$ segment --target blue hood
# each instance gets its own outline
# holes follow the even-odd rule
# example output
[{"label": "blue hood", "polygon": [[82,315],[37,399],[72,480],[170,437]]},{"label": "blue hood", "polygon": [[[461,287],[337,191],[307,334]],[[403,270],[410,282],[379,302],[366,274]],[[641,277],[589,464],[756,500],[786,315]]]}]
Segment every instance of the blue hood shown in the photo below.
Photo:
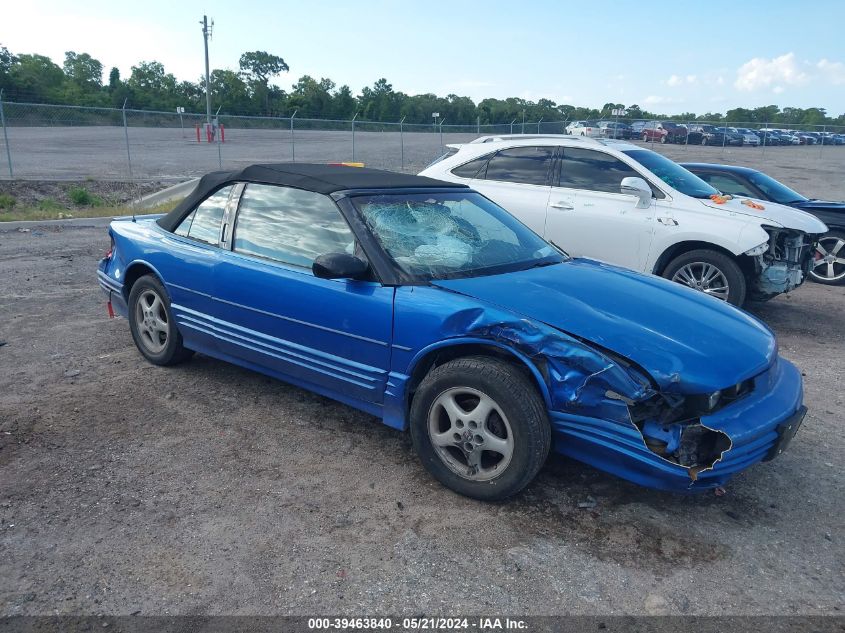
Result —
[{"label": "blue hood", "polygon": [[763,323],[739,309],[668,280],[584,259],[575,259],[561,264],[501,275],[451,280],[434,281],[432,285],[490,303],[548,325],[622,355],[645,369],[663,389],[685,393],[704,393],[728,387],[762,372],[773,363],[777,355],[777,343],[774,335]]}]

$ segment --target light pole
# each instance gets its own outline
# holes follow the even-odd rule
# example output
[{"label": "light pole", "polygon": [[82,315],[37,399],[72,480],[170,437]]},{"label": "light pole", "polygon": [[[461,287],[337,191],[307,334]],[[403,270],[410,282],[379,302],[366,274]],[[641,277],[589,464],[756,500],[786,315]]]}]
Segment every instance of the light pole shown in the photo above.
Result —
[{"label": "light pole", "polygon": [[207,115],[207,124],[210,130],[212,121],[211,116],[211,98],[210,79],[209,62],[208,41],[211,37],[214,23],[212,18],[210,25],[206,15],[204,15],[203,20],[199,23],[203,26],[202,30],[204,41],[205,65],[205,83],[206,93]]}]

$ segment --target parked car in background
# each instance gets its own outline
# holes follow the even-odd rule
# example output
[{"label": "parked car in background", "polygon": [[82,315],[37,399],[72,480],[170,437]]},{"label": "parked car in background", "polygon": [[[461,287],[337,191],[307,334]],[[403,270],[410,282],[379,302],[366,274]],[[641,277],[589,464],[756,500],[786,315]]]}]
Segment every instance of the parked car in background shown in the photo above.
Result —
[{"label": "parked car in background", "polygon": [[788,144],[788,141],[782,137],[781,133],[771,130],[757,130],[757,134],[760,140],[760,144],[766,146],[777,146],[785,144]]},{"label": "parked car in background", "polygon": [[677,124],[671,121],[649,121],[642,129],[640,136],[641,140],[648,142],[671,143],[685,143],[688,131],[686,127]]},{"label": "parked car in background", "polygon": [[567,133],[568,134],[576,136],[594,137],[596,138],[601,136],[601,131],[597,121],[574,121],[565,128]]},{"label": "parked car in background", "polygon": [[799,140],[799,144],[804,145],[814,145],[818,142],[816,138],[813,134],[802,131],[798,131],[794,134]]},{"label": "parked car in background", "polygon": [[[792,439],[805,414],[801,373],[779,354],[775,335],[753,316],[665,280],[565,255],[488,199],[466,187],[402,174],[327,165],[275,164],[207,175],[188,198],[165,217],[124,218],[109,225],[112,247],[98,265],[98,279],[111,308],[126,319],[138,350],[152,364],[165,366],[185,361],[196,351],[287,382],[367,412],[393,428],[407,431],[423,465],[435,479],[458,493],[484,500],[499,500],[517,493],[532,481],[552,449],[639,484],[681,492],[712,490],[752,464],[777,457]],[[238,384],[221,378],[221,385],[237,394]],[[166,388],[166,376],[146,375]],[[324,430],[314,428],[314,443]]]},{"label": "parked car in background", "polygon": [[785,144],[792,145],[799,145],[801,142],[797,135],[787,130],[780,130],[781,137],[785,142]]},{"label": "parked car in background", "polygon": [[722,192],[736,196],[744,196],[790,206],[813,215],[826,224],[829,231],[819,236],[810,277],[815,281],[827,284],[845,284],[845,202],[839,202],[810,199],[763,173],[747,167],[698,163],[683,163],[682,166],[689,170]]},{"label": "parked car in background", "polygon": [[820,220],[794,209],[769,202],[763,212],[737,200],[720,199],[718,190],[662,155],[624,141],[584,139],[562,135],[521,139],[518,134],[478,139],[465,145],[450,145],[450,155],[426,168],[421,175],[470,185],[514,214],[536,232],[555,242],[572,255],[590,257],[643,272],[655,273],[739,306],[747,299],[765,300],[800,286],[811,266],[816,237],[828,229]]},{"label": "parked car in background", "polygon": [[725,134],[712,125],[708,124],[691,124],[689,128],[690,135],[697,135],[696,137],[701,139],[698,142],[703,145],[715,145],[720,146],[726,144],[726,139]]},{"label": "parked car in background", "polygon": [[725,127],[716,127],[715,129],[726,137],[726,145],[735,146],[742,146],[744,142],[743,136],[737,132],[735,128]]},{"label": "parked car in background", "polygon": [[623,122],[611,121],[600,121],[598,122],[601,133],[600,136],[606,138],[624,139],[626,140],[632,138],[632,131],[630,126]]},{"label": "parked car in background", "polygon": [[647,121],[639,120],[641,121],[634,121],[630,123],[632,138],[638,139],[642,138],[642,132],[643,128],[647,123]]},{"label": "parked car in background", "polygon": [[743,140],[743,145],[750,146],[755,146],[755,147],[760,145],[760,138],[753,130],[746,128],[735,128],[736,132],[742,136]]}]

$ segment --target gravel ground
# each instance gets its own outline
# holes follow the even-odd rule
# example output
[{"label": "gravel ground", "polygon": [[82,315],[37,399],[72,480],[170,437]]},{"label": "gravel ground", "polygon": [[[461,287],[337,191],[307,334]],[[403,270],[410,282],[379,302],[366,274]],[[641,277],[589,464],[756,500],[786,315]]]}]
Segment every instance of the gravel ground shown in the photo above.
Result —
[{"label": "gravel ground", "polygon": [[[0,438],[0,614],[394,614],[398,613],[621,614],[841,614],[845,589],[843,474],[843,289],[807,284],[790,295],[751,308],[778,332],[782,353],[804,371],[809,417],[788,451],[774,462],[759,465],[734,479],[725,496],[680,497],[641,488],[555,456],[522,496],[502,504],[486,504],[459,497],[432,481],[416,460],[407,437],[350,408],[262,376],[202,356],[172,369],[148,365],[134,348],[125,319],[109,320],[96,282],[95,264],[108,245],[105,230],[75,227],[0,232]],[[577,507],[590,496],[598,502],[592,510]]]},{"label": "gravel ground", "polygon": [[[177,128],[155,128],[135,127],[130,124],[128,131],[133,179],[181,180],[223,167],[231,169],[258,162],[298,161],[325,162],[353,160],[352,134],[348,131],[295,130],[293,148],[289,130],[227,129],[225,144],[197,143],[191,127],[182,132]],[[130,176],[123,127],[8,127],[10,149],[15,177],[23,179],[78,179],[87,178],[121,180]],[[745,147],[730,148],[655,144],[650,142],[649,147],[679,161],[687,160],[746,165],[760,169],[809,197],[845,200],[845,146]],[[401,138],[398,132],[359,131],[355,135],[354,159],[373,167],[416,173],[442,153],[441,136],[436,133],[406,132]],[[474,134],[443,133],[442,144],[467,142],[478,136]],[[5,152],[0,151],[0,179],[8,176]]]}]

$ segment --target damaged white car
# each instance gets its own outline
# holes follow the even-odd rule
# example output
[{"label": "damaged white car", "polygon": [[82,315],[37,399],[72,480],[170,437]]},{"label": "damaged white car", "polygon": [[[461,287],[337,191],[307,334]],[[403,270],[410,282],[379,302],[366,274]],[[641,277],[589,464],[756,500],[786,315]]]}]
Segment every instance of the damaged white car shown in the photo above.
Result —
[{"label": "damaged white car", "polygon": [[421,175],[469,185],[502,206],[538,233],[576,257],[587,257],[662,276],[739,306],[747,300],[766,300],[802,285],[811,267],[816,241],[828,228],[810,214],[779,204],[726,196],[687,170],[658,153],[622,141],[593,139],[560,135],[515,136],[482,137],[464,145],[449,145],[451,151],[426,168]]}]

